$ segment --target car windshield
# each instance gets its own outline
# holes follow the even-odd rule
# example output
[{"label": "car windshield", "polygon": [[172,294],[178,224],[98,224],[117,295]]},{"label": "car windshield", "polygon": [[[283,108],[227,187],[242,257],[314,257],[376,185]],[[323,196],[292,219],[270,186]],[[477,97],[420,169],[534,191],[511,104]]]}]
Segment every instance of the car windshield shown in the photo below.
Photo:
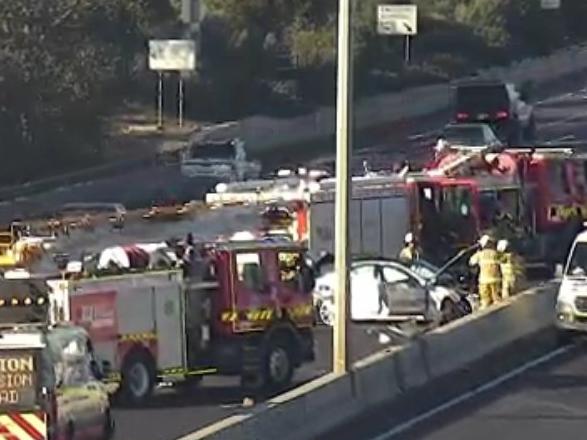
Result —
[{"label": "car windshield", "polygon": [[477,113],[482,112],[492,112],[502,110],[508,108],[508,98],[506,90],[503,85],[498,84],[496,85],[476,85],[464,86],[457,88],[456,95],[456,101],[457,111]]},{"label": "car windshield", "polygon": [[464,126],[460,127],[454,126],[456,127],[447,127],[444,131],[444,137],[450,144],[471,146],[484,145],[488,142],[485,139],[482,126]]},{"label": "car windshield", "polygon": [[420,261],[411,266],[411,270],[413,271],[423,278],[427,280],[431,279],[435,276],[439,269],[428,263]]},{"label": "car windshield", "polygon": [[232,159],[235,154],[235,146],[231,143],[221,143],[217,144],[214,143],[210,144],[204,144],[194,145],[191,150],[191,157],[195,159]]},{"label": "car windshield", "polygon": [[573,249],[567,265],[566,275],[573,277],[587,277],[587,243],[580,242],[575,245]]}]

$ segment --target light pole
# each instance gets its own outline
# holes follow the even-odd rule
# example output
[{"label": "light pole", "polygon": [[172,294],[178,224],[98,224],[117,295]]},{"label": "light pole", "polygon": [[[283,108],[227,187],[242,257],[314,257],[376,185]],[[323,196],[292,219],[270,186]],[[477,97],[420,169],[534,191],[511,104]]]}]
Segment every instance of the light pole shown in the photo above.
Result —
[{"label": "light pole", "polygon": [[351,159],[352,135],[351,123],[352,99],[352,65],[351,42],[352,35],[351,28],[351,0],[339,0],[338,23],[337,81],[336,136],[336,196],[335,219],[335,270],[336,276],[335,293],[335,315],[333,333],[333,373],[341,374],[347,372],[349,364],[347,348],[347,327],[349,278],[348,273],[349,251],[349,236],[348,223],[350,199],[349,194],[350,185],[349,178],[349,163]]}]

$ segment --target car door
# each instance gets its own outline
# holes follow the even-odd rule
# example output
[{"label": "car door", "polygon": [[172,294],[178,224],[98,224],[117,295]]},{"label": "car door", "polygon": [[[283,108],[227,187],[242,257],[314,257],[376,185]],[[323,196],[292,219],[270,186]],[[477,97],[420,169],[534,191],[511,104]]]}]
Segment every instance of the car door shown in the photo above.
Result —
[{"label": "car door", "polygon": [[428,290],[425,286],[423,281],[417,278],[410,272],[398,265],[389,265],[383,265],[381,271],[383,278],[383,282],[381,286],[381,298],[386,304],[389,316],[398,319],[408,319],[414,317],[425,317],[428,308],[429,298]]},{"label": "car door", "polygon": [[353,320],[369,320],[376,319],[380,314],[386,310],[380,310],[379,291],[379,286],[380,282],[375,273],[375,264],[359,264],[352,268],[350,274],[351,316]]}]

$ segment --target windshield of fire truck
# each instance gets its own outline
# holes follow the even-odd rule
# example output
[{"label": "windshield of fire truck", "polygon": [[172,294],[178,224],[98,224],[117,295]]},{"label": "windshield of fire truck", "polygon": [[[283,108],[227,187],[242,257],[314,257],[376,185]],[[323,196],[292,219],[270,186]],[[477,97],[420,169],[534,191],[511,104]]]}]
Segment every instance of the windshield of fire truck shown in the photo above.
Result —
[{"label": "windshield of fire truck", "polygon": [[494,223],[500,216],[505,215],[509,216],[512,219],[518,219],[520,207],[519,204],[519,195],[517,189],[508,189],[500,191],[490,190],[480,192],[480,197],[479,201],[480,205],[480,210],[479,214],[480,218],[480,223],[483,228],[488,227]]},{"label": "windshield of fire truck", "polygon": [[472,195],[469,187],[454,185],[443,187],[442,192],[442,202],[440,206],[440,213],[443,228],[452,236],[459,241],[467,241],[474,232],[474,217],[472,214]]}]

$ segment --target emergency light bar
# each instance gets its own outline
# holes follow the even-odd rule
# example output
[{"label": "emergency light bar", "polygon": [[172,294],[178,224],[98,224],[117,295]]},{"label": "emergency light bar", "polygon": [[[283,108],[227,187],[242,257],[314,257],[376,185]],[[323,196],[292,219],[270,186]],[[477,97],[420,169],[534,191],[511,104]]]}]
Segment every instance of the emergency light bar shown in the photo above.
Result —
[{"label": "emergency light bar", "polygon": [[49,290],[44,280],[20,279],[5,279],[0,281],[0,326],[23,324],[33,324],[46,323],[48,319],[49,305]]}]

